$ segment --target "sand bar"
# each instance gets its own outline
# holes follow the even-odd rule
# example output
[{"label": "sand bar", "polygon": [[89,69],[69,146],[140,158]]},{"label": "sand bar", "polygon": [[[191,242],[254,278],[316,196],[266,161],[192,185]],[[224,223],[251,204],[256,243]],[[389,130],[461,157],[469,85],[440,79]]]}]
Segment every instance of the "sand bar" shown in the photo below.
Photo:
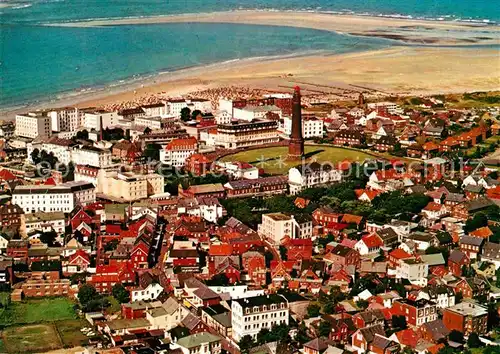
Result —
[{"label": "sand bar", "polygon": [[290,11],[254,11],[236,11],[149,17],[135,18],[97,20],[54,24],[49,25],[54,26],[87,27],[118,25],[154,24],[167,23],[226,23],[264,25],[297,27],[339,32],[363,36],[372,36],[398,40],[410,43],[417,43],[431,45],[460,45],[483,44],[500,44],[500,27],[496,26],[462,22],[418,20],[352,15],[346,15]]}]

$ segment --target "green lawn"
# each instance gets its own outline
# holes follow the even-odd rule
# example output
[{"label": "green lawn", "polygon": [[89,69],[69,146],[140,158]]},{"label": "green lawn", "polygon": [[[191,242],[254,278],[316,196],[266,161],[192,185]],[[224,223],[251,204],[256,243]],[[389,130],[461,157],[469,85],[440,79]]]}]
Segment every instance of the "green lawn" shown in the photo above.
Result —
[{"label": "green lawn", "polygon": [[79,330],[84,327],[90,327],[89,323],[85,320],[81,319],[75,319],[73,320],[66,320],[58,321],[54,323],[64,346],[65,347],[74,347],[82,345],[82,343],[87,341],[88,337]]},{"label": "green lawn", "polygon": [[[246,151],[223,157],[220,161],[241,161],[250,163],[270,174],[286,174],[288,170],[299,163],[295,162],[286,161],[288,151],[288,147],[273,147]],[[361,151],[339,148],[341,147],[317,146],[305,146],[305,153],[308,162],[316,161],[321,162],[327,162],[336,163],[347,159],[354,162],[358,161],[361,162],[368,158],[369,159],[375,157]]]},{"label": "green lawn", "polygon": [[49,298],[51,299],[30,300],[19,302],[13,302],[6,308],[0,309],[0,326],[9,326],[21,324],[25,324],[72,319],[76,319],[76,314],[73,308],[74,304],[68,298]]},{"label": "green lawn", "polygon": [[53,324],[39,324],[35,325],[32,325],[20,327],[9,327],[2,332],[2,338],[5,350],[9,353],[25,353],[42,352],[61,348],[62,346],[61,342]]}]

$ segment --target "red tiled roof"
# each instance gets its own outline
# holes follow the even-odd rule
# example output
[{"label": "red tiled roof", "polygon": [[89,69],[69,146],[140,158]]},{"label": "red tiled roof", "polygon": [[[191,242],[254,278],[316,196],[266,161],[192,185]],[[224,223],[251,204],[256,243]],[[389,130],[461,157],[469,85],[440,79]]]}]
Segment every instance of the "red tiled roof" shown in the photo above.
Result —
[{"label": "red tiled roof", "polygon": [[196,149],[197,145],[197,139],[193,137],[188,137],[190,138],[178,138],[174,139],[168,144],[167,145],[165,149],[168,150],[191,150]]},{"label": "red tiled roof", "polygon": [[436,212],[441,210],[443,206],[443,205],[433,202],[429,202],[425,208],[422,210],[431,211],[436,211]]},{"label": "red tiled roof", "polygon": [[440,145],[443,146],[449,146],[458,145],[459,143],[459,141],[454,137],[449,137],[442,141],[441,141]]},{"label": "red tiled roof", "polygon": [[401,177],[399,173],[394,169],[390,169],[388,170],[379,170],[375,171],[375,174],[378,180],[382,181],[383,180],[398,179]]},{"label": "red tiled roof", "polygon": [[412,348],[415,348],[417,344],[421,337],[417,332],[412,329],[406,329],[395,333],[398,339],[398,342],[403,345],[408,346]]},{"label": "red tiled roof", "polygon": [[422,148],[427,151],[430,151],[439,149],[439,146],[433,142],[432,143],[431,141],[424,144],[423,144]]},{"label": "red tiled roof", "polygon": [[55,186],[56,184],[56,183],[54,179],[54,178],[51,177],[47,179],[44,184],[46,185],[50,185]]},{"label": "red tiled roof", "polygon": [[370,235],[369,235],[362,238],[362,240],[368,248],[380,247],[383,245],[383,241],[382,240],[378,235],[374,234]]},{"label": "red tiled roof", "polygon": [[90,264],[90,258],[88,254],[84,251],[80,249],[77,250],[77,251],[70,256],[69,257],[69,263],[71,263],[76,259],[79,257],[82,257],[86,262],[86,263]]},{"label": "red tiled roof", "polygon": [[395,249],[389,253],[389,256],[393,257],[397,259],[403,259],[412,257],[412,255],[411,255],[402,249],[401,248],[397,248]]},{"label": "red tiled roof", "polygon": [[340,244],[342,245],[350,248],[354,248],[354,247],[357,242],[356,240],[353,240],[346,238],[345,239],[344,238]]},{"label": "red tiled roof", "polygon": [[344,214],[342,217],[341,222],[344,223],[350,224],[353,223],[358,225],[363,221],[363,217],[361,216],[350,214]]},{"label": "red tiled roof", "polygon": [[1,169],[0,172],[0,180],[11,181],[11,180],[15,180],[17,179],[15,175],[11,172],[5,169]]},{"label": "red tiled roof", "polygon": [[107,226],[106,224],[106,233],[109,234],[120,234],[123,230],[121,229],[121,225],[112,224],[108,224]]},{"label": "red tiled roof", "polygon": [[470,236],[472,236],[480,238],[487,238],[492,235],[493,235],[493,232],[488,228],[490,227],[486,226],[477,229],[469,233]]},{"label": "red tiled roof", "polygon": [[233,249],[232,245],[225,243],[218,245],[210,245],[209,254],[211,256],[228,256],[232,254]]}]

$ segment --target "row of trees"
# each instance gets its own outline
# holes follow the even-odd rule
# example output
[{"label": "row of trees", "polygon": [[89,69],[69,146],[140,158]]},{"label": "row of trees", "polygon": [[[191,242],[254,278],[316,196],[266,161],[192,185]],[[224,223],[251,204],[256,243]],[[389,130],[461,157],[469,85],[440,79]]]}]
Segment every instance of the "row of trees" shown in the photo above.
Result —
[{"label": "row of trees", "polygon": [[[91,312],[101,310],[101,311],[110,306],[109,299],[105,297],[98,293],[96,288],[89,284],[85,284],[80,287],[78,294],[78,298],[84,312]],[[112,289],[112,294],[115,299],[120,303],[126,303],[130,301],[130,296],[128,291],[120,284],[115,284]]]}]

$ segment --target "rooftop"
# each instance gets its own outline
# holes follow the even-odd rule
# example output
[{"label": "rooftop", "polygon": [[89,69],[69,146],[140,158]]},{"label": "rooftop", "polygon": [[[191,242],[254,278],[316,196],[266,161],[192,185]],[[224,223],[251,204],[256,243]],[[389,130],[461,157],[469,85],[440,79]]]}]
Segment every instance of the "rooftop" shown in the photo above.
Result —
[{"label": "rooftop", "polygon": [[471,302],[465,301],[460,303],[446,309],[448,311],[452,311],[460,314],[464,316],[471,316],[475,317],[489,314],[487,308]]},{"label": "rooftop", "polygon": [[177,341],[177,344],[182,347],[189,349],[198,347],[205,343],[209,343],[221,341],[220,337],[207,332],[201,332],[203,333],[198,333],[187,336],[182,338]]}]

